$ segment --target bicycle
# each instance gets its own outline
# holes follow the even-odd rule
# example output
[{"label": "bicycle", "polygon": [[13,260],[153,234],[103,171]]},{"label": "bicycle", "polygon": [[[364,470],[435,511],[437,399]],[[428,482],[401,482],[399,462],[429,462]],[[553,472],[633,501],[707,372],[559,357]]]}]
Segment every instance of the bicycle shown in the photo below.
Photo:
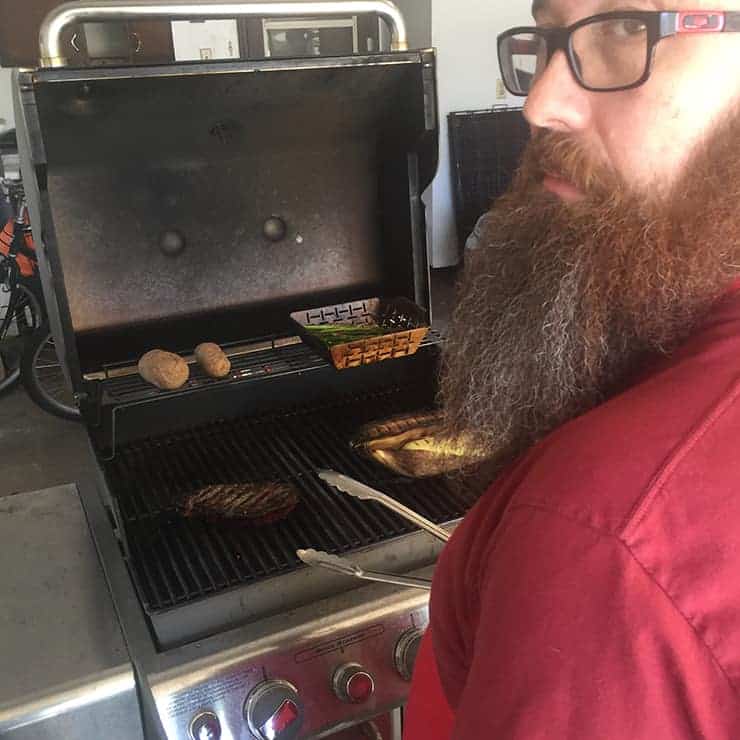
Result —
[{"label": "bicycle", "polygon": [[0,376],[0,393],[7,391],[21,380],[30,398],[42,409],[58,417],[70,420],[80,419],[80,414],[58,358],[45,310],[28,210],[22,182],[2,179],[2,187],[15,215],[0,233],[0,288],[9,296],[6,304],[0,306],[0,364],[7,369]]},{"label": "bicycle", "polygon": [[19,183],[3,180],[2,185],[5,196],[16,215],[7,222],[0,233],[0,394],[8,391],[18,383],[21,376],[20,359],[23,353],[25,342],[43,325],[45,317],[35,252],[23,190]]},{"label": "bicycle", "polygon": [[48,323],[44,324],[30,336],[23,351],[20,368],[22,382],[29,396],[40,408],[57,417],[69,420],[79,420],[80,412],[76,405],[72,391],[67,381],[57,354],[53,336]]}]

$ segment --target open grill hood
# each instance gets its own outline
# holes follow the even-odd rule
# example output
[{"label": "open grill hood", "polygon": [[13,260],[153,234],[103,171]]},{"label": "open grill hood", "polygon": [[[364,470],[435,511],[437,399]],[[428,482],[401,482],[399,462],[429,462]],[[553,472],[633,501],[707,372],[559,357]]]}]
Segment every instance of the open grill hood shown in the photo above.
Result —
[{"label": "open grill hood", "polygon": [[[153,346],[186,353],[203,340],[224,344],[289,333],[291,311],[371,296],[404,296],[429,309],[424,212],[420,196],[431,181],[437,165],[437,124],[433,52],[412,52],[361,57],[183,65],[175,67],[45,71],[32,74],[24,103],[33,107],[31,131],[33,166],[39,188],[44,241],[54,281],[51,290],[63,335],[65,356],[76,392],[88,393],[83,376],[135,360]],[[278,217],[286,226],[284,239],[272,242],[265,234],[266,221]]]}]

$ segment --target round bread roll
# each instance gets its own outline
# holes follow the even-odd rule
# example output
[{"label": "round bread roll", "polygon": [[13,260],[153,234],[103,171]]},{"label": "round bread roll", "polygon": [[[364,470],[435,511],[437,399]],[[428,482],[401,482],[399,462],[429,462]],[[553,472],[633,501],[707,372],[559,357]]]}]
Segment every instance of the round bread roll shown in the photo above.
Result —
[{"label": "round bread roll", "polygon": [[142,378],[156,387],[165,390],[175,390],[181,388],[189,379],[189,367],[183,358],[176,354],[160,350],[153,350],[143,355],[138,364],[138,371]]},{"label": "round bread roll", "polygon": [[230,361],[226,355],[218,345],[214,343],[202,343],[196,347],[194,354],[197,361],[206,373],[211,377],[220,379],[226,377],[229,373],[231,369],[231,365]]}]

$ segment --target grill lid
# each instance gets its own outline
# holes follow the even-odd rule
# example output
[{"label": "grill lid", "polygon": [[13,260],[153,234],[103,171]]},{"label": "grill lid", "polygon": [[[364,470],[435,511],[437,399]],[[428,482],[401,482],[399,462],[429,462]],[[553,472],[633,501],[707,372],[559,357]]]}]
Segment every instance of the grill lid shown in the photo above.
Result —
[{"label": "grill lid", "polygon": [[178,67],[36,72],[25,106],[36,105],[32,157],[40,191],[42,226],[68,362],[76,391],[81,387],[81,375],[136,358],[153,346],[187,353],[202,340],[226,343],[291,332],[290,312],[367,296],[405,296],[429,308],[424,216],[420,196],[437,170],[437,139],[433,52],[415,52],[345,58],[182,65]]}]

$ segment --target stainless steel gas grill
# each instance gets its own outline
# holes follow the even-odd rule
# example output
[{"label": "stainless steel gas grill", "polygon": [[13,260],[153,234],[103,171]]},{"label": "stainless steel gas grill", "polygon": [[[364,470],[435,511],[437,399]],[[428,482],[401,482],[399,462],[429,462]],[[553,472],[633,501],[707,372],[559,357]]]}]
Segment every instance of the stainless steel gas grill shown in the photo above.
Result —
[{"label": "stainless steel gas grill", "polygon": [[[360,549],[370,551],[383,542],[391,549],[376,552],[391,569],[421,567],[433,558],[434,541],[426,537],[418,553],[396,540],[416,528],[379,506],[355,501],[326,486],[315,474],[316,469],[331,467],[378,486],[403,503],[435,522],[449,522],[462,516],[471,503],[470,491],[440,480],[408,481],[397,480],[380,467],[351,453],[348,440],[358,424],[386,414],[418,408],[430,402],[418,388],[398,388],[296,409],[262,417],[229,419],[128,444],[103,466],[139,596],[160,646],[171,647],[245,621],[314,600],[315,583],[308,590],[296,579],[289,593],[273,591],[274,578],[294,572],[300,565],[295,550],[308,547],[340,554]],[[296,510],[282,522],[262,527],[237,524],[216,524],[185,519],[174,508],[182,493],[204,485],[235,480],[284,480],[298,484],[302,499]],[[257,596],[246,599],[254,586]]]},{"label": "stainless steel gas grill", "polygon": [[[129,68],[67,69],[57,40],[65,23],[84,18],[159,16],[204,18],[266,13],[265,4],[152,4],[133,0],[120,6],[111,2],[67,3],[41,27],[41,67],[17,75],[17,110],[34,229],[43,243],[43,279],[57,344],[82,411],[99,476],[79,486],[136,672],[146,734],[152,738],[305,738],[345,731],[344,737],[398,737],[398,723],[387,715],[404,702],[417,645],[428,618],[426,591],[384,584],[369,585],[334,572],[304,567],[295,551],[313,549],[345,556],[366,570],[428,576],[441,544],[377,503],[354,500],[325,484],[316,471],[329,467],[376,487],[437,524],[452,525],[471,505],[477,492],[463,480],[405,480],[352,452],[349,438],[366,421],[433,406],[440,334],[432,328],[416,354],[340,371],[296,337],[291,313],[376,297],[407,299],[431,311],[422,193],[436,172],[438,146],[434,53],[401,51],[348,57],[201,63]],[[183,497],[205,486],[267,480],[289,483],[299,491],[299,504],[283,521],[259,526],[185,518],[177,507]],[[406,45],[402,18],[391,2],[269,3],[270,15],[378,13],[391,23],[397,50]],[[135,373],[138,357],[155,347],[176,352],[190,363],[190,380],[176,391],[158,391]],[[222,345],[231,360],[231,372],[219,381],[207,376],[193,363],[192,352],[204,340]]]}]

